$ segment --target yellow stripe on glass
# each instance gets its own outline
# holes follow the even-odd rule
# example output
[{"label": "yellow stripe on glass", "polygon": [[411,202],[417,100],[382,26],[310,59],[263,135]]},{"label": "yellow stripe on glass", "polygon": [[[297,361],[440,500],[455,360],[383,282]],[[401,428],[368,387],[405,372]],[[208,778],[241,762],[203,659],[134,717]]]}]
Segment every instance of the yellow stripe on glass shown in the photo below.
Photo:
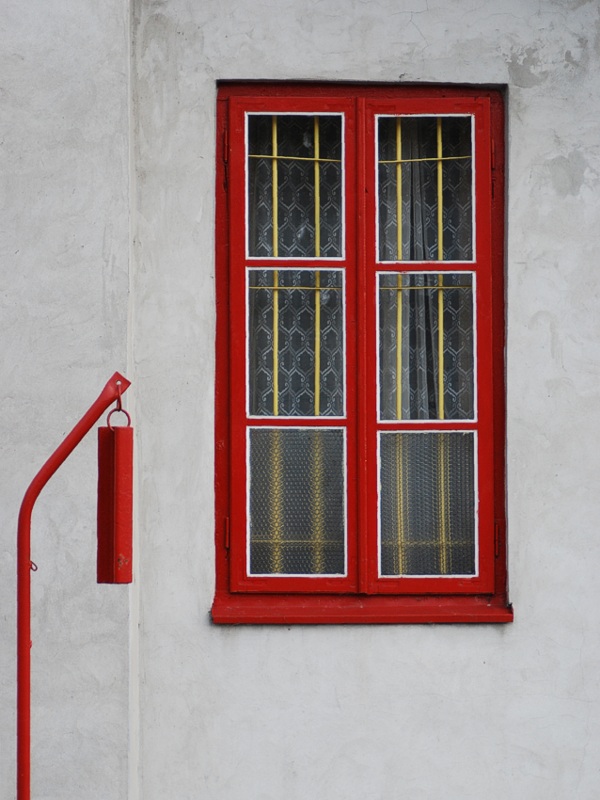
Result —
[{"label": "yellow stripe on glass", "polygon": [[406,469],[402,434],[395,436],[396,450],[396,469],[397,473],[396,494],[396,517],[397,531],[396,546],[397,574],[401,575],[406,573],[407,567],[406,551],[405,514],[406,513],[405,504],[409,500],[404,490]]},{"label": "yellow stripe on glass", "polygon": [[317,431],[314,436],[312,457],[313,495],[311,507],[312,517],[312,530],[311,539],[313,556],[312,560],[313,573],[318,574],[325,572],[325,553],[324,549],[325,539],[325,504],[326,500],[324,494],[325,478],[323,464],[322,437],[321,432]]},{"label": "yellow stripe on glass", "polygon": [[271,558],[270,571],[274,573],[283,573],[284,569],[282,547],[283,530],[284,502],[283,459],[281,438],[283,434],[281,430],[272,430],[270,475],[271,479],[271,488],[269,508],[270,512],[270,537],[271,545],[270,554]]}]

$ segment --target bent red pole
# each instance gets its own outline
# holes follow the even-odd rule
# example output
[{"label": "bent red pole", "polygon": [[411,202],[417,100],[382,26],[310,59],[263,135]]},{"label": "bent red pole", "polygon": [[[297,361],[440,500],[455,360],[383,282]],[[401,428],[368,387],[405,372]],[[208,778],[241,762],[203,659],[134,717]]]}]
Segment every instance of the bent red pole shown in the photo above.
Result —
[{"label": "bent red pole", "polygon": [[31,784],[31,612],[31,571],[34,566],[31,560],[31,520],[33,507],[44,486],[99,419],[104,412],[130,385],[130,381],[116,372],[109,380],[96,400],[38,472],[25,493],[19,512],[17,546],[17,800],[30,800]]}]

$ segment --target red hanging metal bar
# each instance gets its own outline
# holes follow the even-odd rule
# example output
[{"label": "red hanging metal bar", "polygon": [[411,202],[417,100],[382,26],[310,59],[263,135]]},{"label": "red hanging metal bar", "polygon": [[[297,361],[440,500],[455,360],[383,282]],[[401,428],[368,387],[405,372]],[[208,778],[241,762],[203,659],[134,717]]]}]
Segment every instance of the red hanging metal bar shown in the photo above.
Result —
[{"label": "red hanging metal bar", "polygon": [[31,519],[34,504],[45,485],[110,405],[120,399],[121,395],[132,383],[117,372],[109,380],[96,400],[38,472],[26,491],[19,512],[17,546],[17,800],[31,800],[31,653],[31,571],[37,569],[31,560]]},{"label": "red hanging metal bar", "polygon": [[[131,583],[132,579],[133,445],[133,431],[128,413],[120,405],[120,397],[116,407],[108,414],[107,427],[98,427],[98,502],[97,525],[98,546],[97,553],[97,582],[114,584]],[[128,420],[127,426],[112,427],[110,418],[120,411]]]}]

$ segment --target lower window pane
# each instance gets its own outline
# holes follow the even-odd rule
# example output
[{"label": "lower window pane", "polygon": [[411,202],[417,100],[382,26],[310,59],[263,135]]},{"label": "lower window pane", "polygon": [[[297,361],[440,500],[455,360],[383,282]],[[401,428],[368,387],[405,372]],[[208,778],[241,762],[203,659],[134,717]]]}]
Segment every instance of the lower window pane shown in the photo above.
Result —
[{"label": "lower window pane", "polygon": [[474,433],[469,432],[429,433],[386,432],[380,434],[380,572],[382,576],[419,575],[475,575]]},{"label": "lower window pane", "polygon": [[339,429],[290,429],[252,428],[249,437],[250,496],[249,505],[250,574],[283,574],[290,575],[345,574],[345,450],[344,431]]}]

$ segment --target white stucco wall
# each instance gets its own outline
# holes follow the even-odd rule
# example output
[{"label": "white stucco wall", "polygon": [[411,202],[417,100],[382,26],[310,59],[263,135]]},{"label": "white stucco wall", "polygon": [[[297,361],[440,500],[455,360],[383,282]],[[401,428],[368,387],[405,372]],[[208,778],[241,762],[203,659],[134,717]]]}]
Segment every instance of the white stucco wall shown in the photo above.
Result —
[{"label": "white stucco wall", "polygon": [[[14,531],[19,501],[33,473],[117,367],[134,381],[129,400],[137,428],[137,580],[133,589],[94,586],[95,443],[89,438],[47,488],[34,518],[34,709],[34,796],[46,800],[235,800],[377,800],[391,798],[462,800],[593,800],[600,795],[600,607],[597,479],[600,471],[594,424],[600,413],[599,217],[600,209],[600,9],[597,2],[520,0],[429,2],[425,0],[227,0],[134,2],[130,27],[126,2],[36,2],[27,8],[8,1],[3,48],[3,174],[9,176],[4,209],[0,319],[3,347],[0,484],[2,525],[0,751],[1,799],[14,796]],[[508,126],[507,282],[508,484],[510,583],[517,618],[511,626],[218,627],[208,621],[213,591],[214,159],[215,81],[234,78],[507,84]],[[128,41],[132,41],[131,105],[128,110]],[[129,135],[133,170],[128,170]]]},{"label": "white stucco wall", "polygon": [[[129,252],[128,75],[128,6],[120,0],[106,2],[53,0],[27,3],[5,0],[0,14],[0,338],[0,539],[0,798],[14,799],[15,705],[15,545],[18,508],[30,480],[117,369],[127,372]],[[32,557],[40,569],[33,577],[32,674],[33,693],[32,794],[33,798],[110,800],[126,797],[128,733],[128,588],[96,586],[95,580],[95,434],[89,436],[50,482],[33,513]]]}]

